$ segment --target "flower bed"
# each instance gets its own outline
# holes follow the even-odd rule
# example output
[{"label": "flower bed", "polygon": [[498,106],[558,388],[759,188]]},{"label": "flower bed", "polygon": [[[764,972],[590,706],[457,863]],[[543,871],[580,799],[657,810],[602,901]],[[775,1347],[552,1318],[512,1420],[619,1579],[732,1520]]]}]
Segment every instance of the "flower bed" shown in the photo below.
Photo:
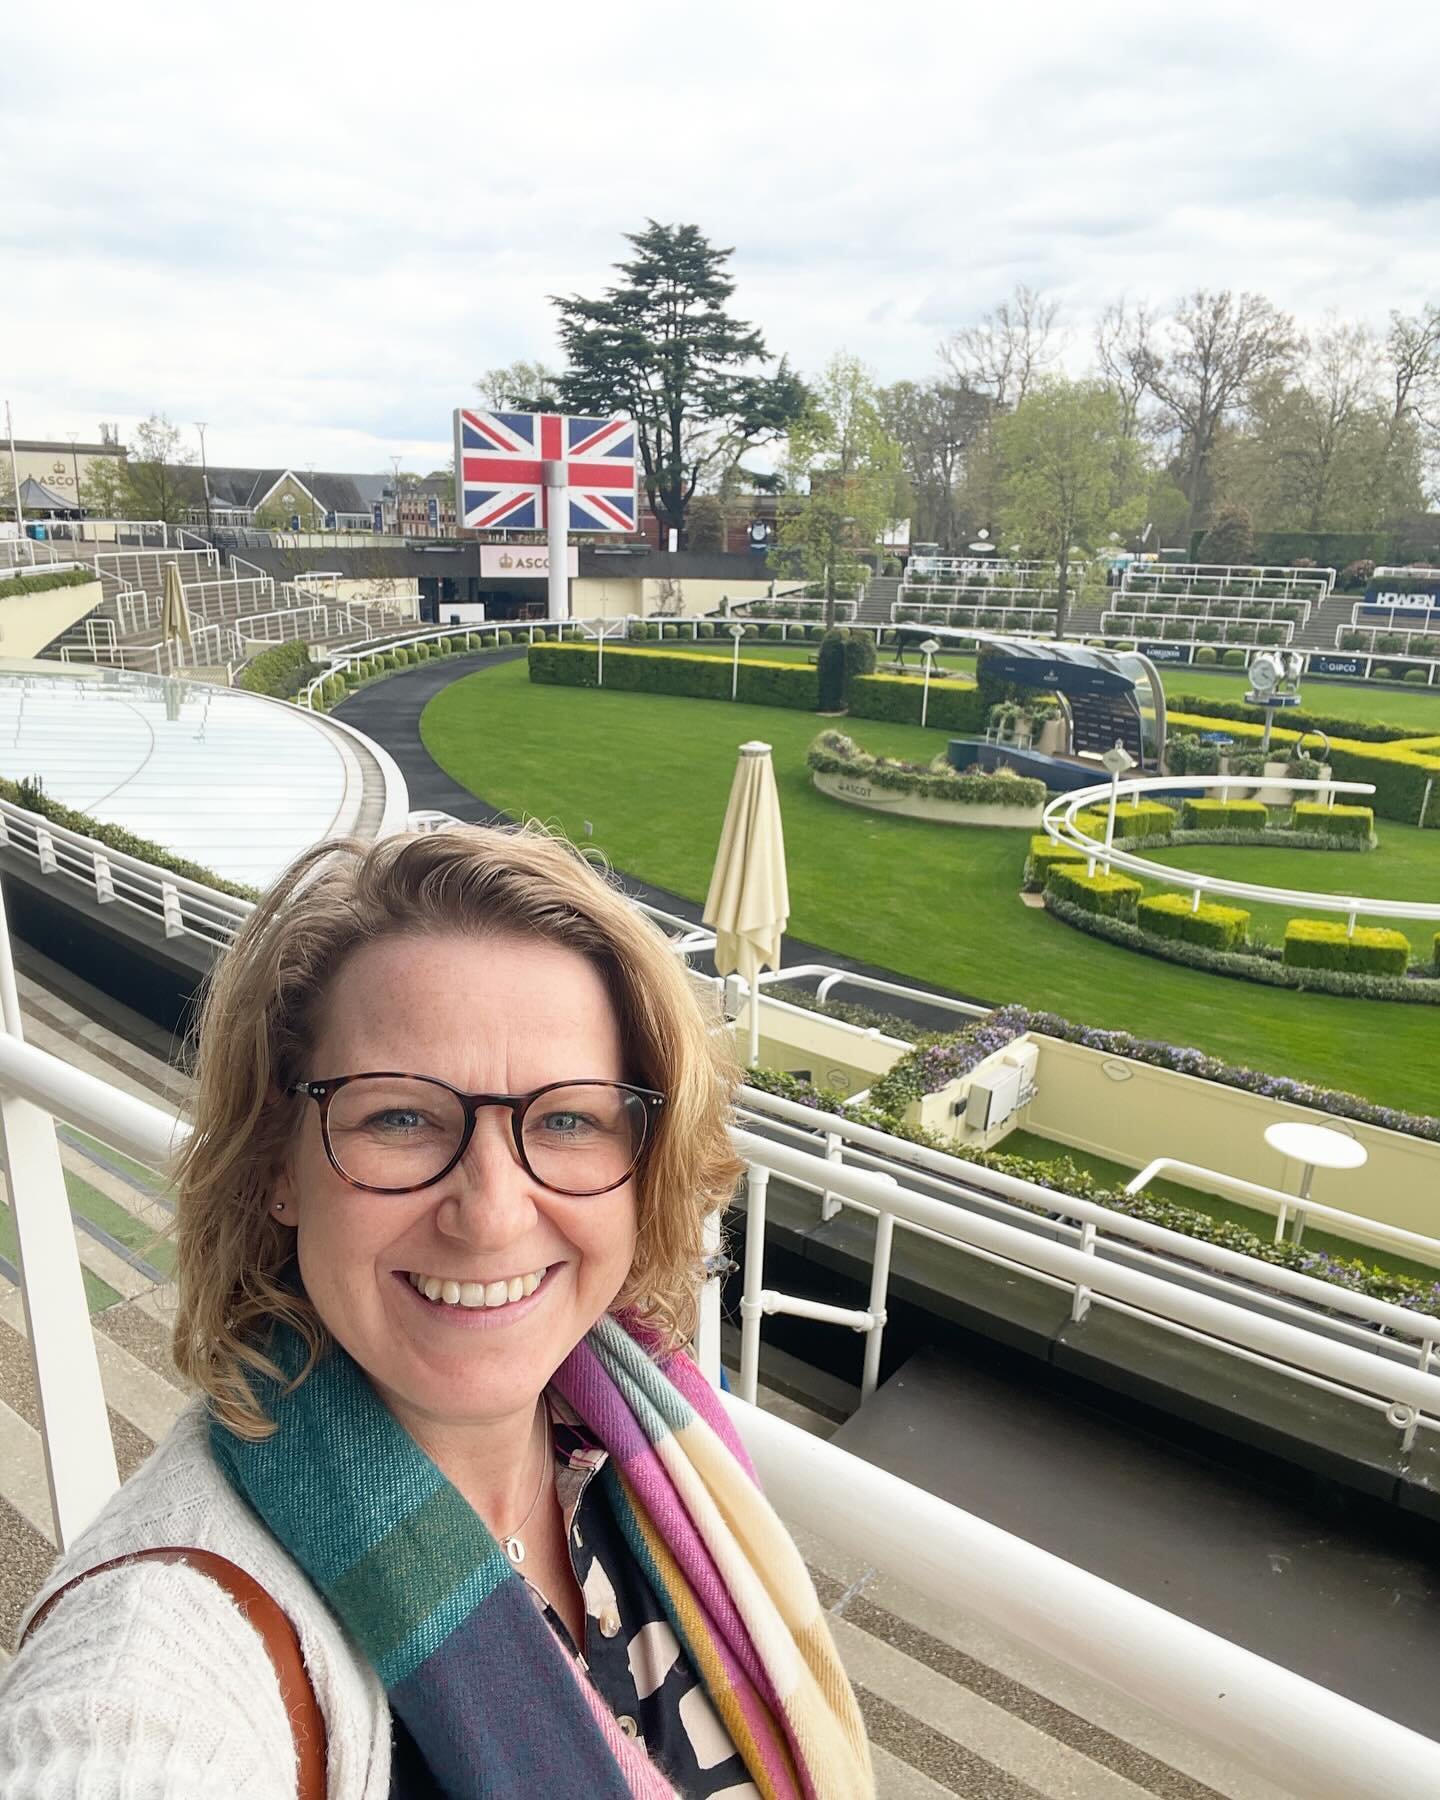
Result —
[{"label": "flower bed", "polygon": [[806,754],[816,789],[855,805],[948,823],[1031,827],[1038,824],[1046,795],[1042,781],[1008,774],[959,773],[940,755],[925,765],[869,754],[841,732],[829,730],[819,733]]}]

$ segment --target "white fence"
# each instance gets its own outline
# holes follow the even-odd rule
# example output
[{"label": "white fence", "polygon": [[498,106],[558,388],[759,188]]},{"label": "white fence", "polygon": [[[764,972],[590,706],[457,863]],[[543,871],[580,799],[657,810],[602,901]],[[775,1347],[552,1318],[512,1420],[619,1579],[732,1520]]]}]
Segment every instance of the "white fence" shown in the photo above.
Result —
[{"label": "white fence", "polygon": [[1281,588],[1275,598],[1310,597],[1318,602],[1332,592],[1338,572],[1332,568],[1307,568],[1290,565],[1168,564],[1156,562],[1132,562],[1125,567],[1121,583],[1122,591],[1164,591],[1163,583],[1179,583],[1181,592],[1208,593],[1238,598],[1259,597],[1261,588]]}]

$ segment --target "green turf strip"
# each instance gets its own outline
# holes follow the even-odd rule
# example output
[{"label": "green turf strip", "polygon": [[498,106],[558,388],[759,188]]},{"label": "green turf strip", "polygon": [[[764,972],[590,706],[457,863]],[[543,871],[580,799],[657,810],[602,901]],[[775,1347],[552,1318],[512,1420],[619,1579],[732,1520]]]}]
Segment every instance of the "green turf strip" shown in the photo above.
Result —
[{"label": "green turf strip", "polygon": [[[119,1303],[123,1296],[82,1263],[82,1275],[88,1308],[91,1313],[100,1312]],[[8,1202],[0,1205],[0,1256],[18,1268],[19,1258],[18,1235]]]},{"label": "green turf strip", "polygon": [[156,1241],[156,1228],[138,1218],[72,1171],[65,1170],[66,1186],[72,1211],[94,1223],[136,1256],[167,1276],[173,1273],[175,1256],[173,1243],[167,1240]]},{"label": "green turf strip", "polygon": [[[805,713],[722,702],[530,685],[524,659],[462,678],[436,696],[423,715],[420,733],[437,763],[472,792],[514,813],[549,820],[581,842],[591,820],[594,842],[620,869],[700,902],[705,897],[740,744],[753,737],[771,744],[784,821],[794,937],[989,1001],[1015,1001],[1100,1027],[1119,1028],[1423,1112],[1436,1109],[1435,1057],[1440,1020],[1433,1008],[1260,987],[1161,962],[1082,935],[1018,899],[1026,832],[952,827],[850,808],[813,790],[804,750],[825,721]],[[1287,880],[1301,857],[1304,885],[1359,884],[1378,895],[1394,869],[1397,886],[1440,892],[1440,832],[1418,833],[1380,822],[1381,848],[1368,856],[1285,851]],[[925,761],[944,748],[948,733],[857,719],[848,727],[865,749]],[[1194,866],[1222,868],[1222,858],[1262,852],[1190,851]]]},{"label": "green turf strip", "polygon": [[170,1188],[166,1178],[157,1171],[138,1162],[99,1140],[68,1126],[59,1127],[62,1138],[96,1152],[108,1163],[128,1175],[135,1184],[149,1194],[169,1196]]}]

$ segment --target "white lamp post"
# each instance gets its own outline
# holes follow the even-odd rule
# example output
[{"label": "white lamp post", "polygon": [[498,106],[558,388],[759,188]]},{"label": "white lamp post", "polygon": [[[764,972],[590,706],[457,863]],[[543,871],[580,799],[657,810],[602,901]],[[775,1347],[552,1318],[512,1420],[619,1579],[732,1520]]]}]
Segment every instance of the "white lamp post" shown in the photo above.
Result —
[{"label": "white lamp post", "polygon": [[[1103,870],[1107,875],[1110,871],[1109,853],[1113,845],[1118,797],[1118,785],[1121,776],[1135,766],[1135,762],[1118,739],[1113,748],[1102,755],[1101,762],[1112,776],[1105,843],[1106,857]],[[1094,874],[1094,861],[1092,857],[1087,873]]]},{"label": "white lamp post", "polygon": [[925,728],[928,716],[928,698],[933,656],[941,647],[939,641],[929,637],[919,646],[925,657],[924,686],[922,696],[922,706],[921,727]]},{"label": "white lamp post", "polygon": [[740,624],[732,624],[727,628],[734,641],[734,648],[732,670],[732,701],[736,701],[738,694],[738,671],[740,655],[740,644],[745,634],[745,627]]}]

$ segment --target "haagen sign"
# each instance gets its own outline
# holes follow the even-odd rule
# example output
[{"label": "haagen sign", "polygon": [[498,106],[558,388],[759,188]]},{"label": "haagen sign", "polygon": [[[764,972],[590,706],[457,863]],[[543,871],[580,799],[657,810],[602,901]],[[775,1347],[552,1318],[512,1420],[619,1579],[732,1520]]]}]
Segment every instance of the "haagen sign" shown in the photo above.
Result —
[{"label": "haagen sign", "polygon": [[[485,579],[548,579],[550,565],[547,547],[539,545],[505,545],[481,544],[480,549],[481,577]],[[567,576],[578,577],[578,547],[571,546],[567,553]]]}]

